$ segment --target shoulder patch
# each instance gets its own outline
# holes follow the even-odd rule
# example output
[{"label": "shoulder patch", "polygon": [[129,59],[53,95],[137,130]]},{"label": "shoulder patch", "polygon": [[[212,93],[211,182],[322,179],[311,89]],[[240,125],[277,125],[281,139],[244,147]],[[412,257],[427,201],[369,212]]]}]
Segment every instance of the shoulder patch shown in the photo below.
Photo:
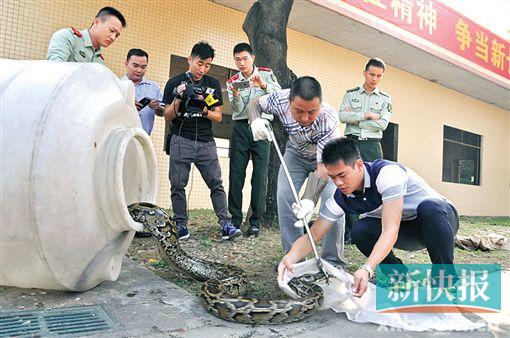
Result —
[{"label": "shoulder patch", "polygon": [[272,69],[268,67],[258,67],[259,71],[264,71],[268,72],[272,71]]},{"label": "shoulder patch", "polygon": [[71,27],[71,29],[74,35],[75,35],[81,38],[82,36],[81,32],[75,28],[73,27]]},{"label": "shoulder patch", "polygon": [[386,97],[390,98],[389,94],[386,93],[380,90],[379,89],[379,93],[383,96],[387,96]]},{"label": "shoulder patch", "polygon": [[239,77],[239,73],[236,74],[228,79],[227,81],[228,83],[232,83],[232,82],[237,80]]},{"label": "shoulder patch", "polygon": [[347,92],[351,92],[356,91],[360,89],[359,85],[358,87],[352,88],[345,91]]}]

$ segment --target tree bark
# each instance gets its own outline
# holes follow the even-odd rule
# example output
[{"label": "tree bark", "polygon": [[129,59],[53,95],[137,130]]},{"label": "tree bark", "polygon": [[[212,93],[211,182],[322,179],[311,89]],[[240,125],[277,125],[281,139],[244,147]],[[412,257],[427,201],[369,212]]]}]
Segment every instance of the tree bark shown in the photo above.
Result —
[{"label": "tree bark", "polygon": [[[293,80],[297,78],[295,74],[287,67],[287,50],[286,29],[291,9],[293,4],[293,0],[260,0],[255,2],[249,11],[246,17],[243,25],[243,29],[247,35],[250,43],[256,56],[255,62],[257,66],[266,66],[271,68],[276,76],[280,85],[284,88],[289,88]],[[263,216],[262,223],[270,227],[274,226],[277,222],[277,200],[276,196],[279,165],[278,157],[273,146],[271,148],[268,175],[268,189],[266,199],[266,212]],[[276,117],[272,123],[277,142],[283,154],[288,137],[277,117]]]}]

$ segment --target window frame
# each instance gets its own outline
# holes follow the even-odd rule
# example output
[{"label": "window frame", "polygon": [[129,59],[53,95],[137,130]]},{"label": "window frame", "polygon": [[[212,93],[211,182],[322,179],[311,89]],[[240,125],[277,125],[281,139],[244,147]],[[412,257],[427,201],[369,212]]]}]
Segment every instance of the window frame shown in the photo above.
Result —
[{"label": "window frame", "polygon": [[[481,135],[465,130],[447,125],[443,125],[443,139],[442,174],[442,182],[475,186],[481,186],[482,182],[481,178],[482,156],[483,139]],[[460,149],[475,149],[475,158],[469,158],[469,155],[465,158],[453,159],[450,158],[452,154],[448,157],[446,152],[447,145],[455,145],[460,146]],[[462,180],[461,173],[462,161],[474,161],[473,167],[474,171],[473,175],[474,179],[471,184]],[[452,169],[458,169],[452,173],[447,177],[445,169],[445,164],[454,160],[459,162]],[[478,145],[473,144],[473,139],[476,139]],[[464,141],[469,138],[469,143]]]}]

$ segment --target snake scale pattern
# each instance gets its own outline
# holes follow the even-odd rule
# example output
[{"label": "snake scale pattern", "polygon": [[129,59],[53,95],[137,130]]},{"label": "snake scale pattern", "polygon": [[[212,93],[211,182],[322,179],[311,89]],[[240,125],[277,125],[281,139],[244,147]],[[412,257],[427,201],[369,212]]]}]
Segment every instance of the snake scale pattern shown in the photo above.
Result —
[{"label": "snake scale pattern", "polygon": [[150,203],[138,203],[129,205],[128,209],[131,216],[135,221],[143,224],[146,230],[152,233],[157,240],[160,253],[164,261],[171,266],[191,276],[196,280],[204,282],[202,286],[202,296],[207,310],[221,319],[229,321],[247,324],[281,324],[299,321],[303,319],[319,309],[323,301],[323,290],[315,283],[325,278],[323,274],[305,275],[291,280],[288,285],[295,291],[299,298],[295,299],[265,300],[245,296],[247,281],[245,272],[238,267],[204,260],[190,255],[180,247],[174,224],[165,210]]}]

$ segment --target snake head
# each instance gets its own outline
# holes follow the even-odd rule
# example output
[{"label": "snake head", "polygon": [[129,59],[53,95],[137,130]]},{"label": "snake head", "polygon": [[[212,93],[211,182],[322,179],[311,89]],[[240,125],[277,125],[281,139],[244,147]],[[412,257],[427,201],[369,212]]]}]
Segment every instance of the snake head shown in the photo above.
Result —
[{"label": "snake head", "polygon": [[146,202],[141,202],[139,203],[135,203],[128,206],[128,210],[131,216],[135,221],[143,224],[145,228],[158,238],[169,239],[173,237],[178,239],[173,222],[167,211],[153,204]]}]

